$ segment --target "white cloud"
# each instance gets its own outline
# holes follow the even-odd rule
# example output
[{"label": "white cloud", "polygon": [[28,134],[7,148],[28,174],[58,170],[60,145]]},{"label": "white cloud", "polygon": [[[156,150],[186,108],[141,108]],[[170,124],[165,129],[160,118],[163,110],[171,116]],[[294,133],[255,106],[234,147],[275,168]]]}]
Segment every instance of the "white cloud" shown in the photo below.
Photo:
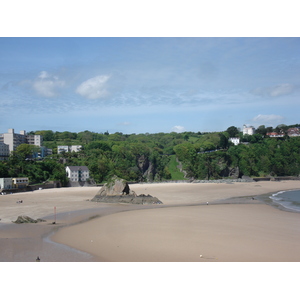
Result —
[{"label": "white cloud", "polygon": [[38,78],[43,79],[45,79],[49,77],[48,72],[44,71],[42,71],[38,77]]},{"label": "white cloud", "polygon": [[270,95],[273,97],[275,97],[292,93],[294,91],[295,87],[294,85],[290,84],[283,84],[273,87],[270,91]]},{"label": "white cloud", "polygon": [[126,126],[132,125],[131,124],[131,123],[126,121],[124,122],[122,122],[117,125]]},{"label": "white cloud", "polygon": [[253,94],[260,96],[264,96],[277,97],[290,94],[296,90],[294,89],[298,88],[296,86],[291,84],[286,83],[284,84],[280,84],[275,86],[269,87],[258,88],[252,91]]},{"label": "white cloud", "polygon": [[102,98],[108,95],[107,87],[107,83],[110,77],[111,76],[105,75],[101,75],[89,79],[85,81],[78,86],[75,92],[86,98],[91,99],[97,99]]},{"label": "white cloud", "polygon": [[180,133],[185,131],[185,128],[183,126],[177,125],[172,128],[172,132],[175,132]]},{"label": "white cloud", "polygon": [[260,114],[258,115],[252,119],[256,126],[262,125],[266,125],[273,126],[277,125],[283,121],[284,117],[283,117],[279,115],[273,115],[275,114],[267,115],[262,115]]},{"label": "white cloud", "polygon": [[35,91],[40,95],[44,97],[54,97],[58,94],[58,90],[64,87],[65,86],[65,82],[61,80],[56,76],[51,76],[48,72],[44,71],[42,71],[36,79],[32,82],[32,86]]}]

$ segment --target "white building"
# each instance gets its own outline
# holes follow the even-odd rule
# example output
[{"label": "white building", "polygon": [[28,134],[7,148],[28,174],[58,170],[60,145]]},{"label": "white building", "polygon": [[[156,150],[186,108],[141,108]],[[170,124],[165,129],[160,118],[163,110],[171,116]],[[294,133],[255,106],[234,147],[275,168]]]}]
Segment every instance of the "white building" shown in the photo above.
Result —
[{"label": "white building", "polygon": [[43,139],[41,135],[27,135],[26,138],[27,144],[34,145],[40,147],[42,146],[42,143]]},{"label": "white building", "polygon": [[5,189],[12,189],[13,187],[13,185],[12,178],[0,178],[0,190]]},{"label": "white building", "polygon": [[77,152],[81,151],[82,146],[80,145],[71,145],[73,146],[61,145],[63,146],[58,146],[57,149],[57,153],[60,154],[64,152]]},{"label": "white building", "polygon": [[28,186],[29,182],[29,178],[27,177],[19,177],[17,178],[12,178],[13,187],[16,188],[24,188]]},{"label": "white building", "polygon": [[228,139],[230,140],[229,141],[233,143],[234,145],[238,145],[240,142],[240,138],[236,137],[232,137]]},{"label": "white building", "polygon": [[40,147],[42,144],[42,136],[38,135],[26,135],[26,131],[25,130],[21,130],[19,134],[14,132],[14,129],[8,129],[8,131],[9,132],[0,134],[0,142],[1,142],[8,145],[9,146],[9,150],[10,152],[15,151],[18,146],[22,144],[28,144],[35,145]]},{"label": "white building", "polygon": [[89,169],[85,166],[67,166],[66,169],[67,176],[71,182],[75,182],[86,181],[88,178],[89,180]]},{"label": "white building", "polygon": [[69,146],[57,146],[57,153],[60,154],[64,152],[69,152]]},{"label": "white building", "polygon": [[8,129],[8,131],[9,132],[0,134],[0,142],[2,142],[8,145],[9,145],[9,150],[10,152],[15,151],[18,146],[26,143],[26,138],[25,131],[20,131],[20,134],[15,133],[14,130],[15,129]]},{"label": "white building", "polygon": [[24,188],[28,186],[29,182],[29,181],[28,177],[18,177],[16,178],[0,178],[0,189],[13,189]]},{"label": "white building", "polygon": [[249,134],[247,135],[253,135],[255,132],[255,128],[252,126],[247,127],[246,125],[243,125],[243,135]]},{"label": "white building", "polygon": [[77,152],[81,151],[82,146],[80,145],[74,145],[70,146],[69,150],[70,148],[70,152]]}]

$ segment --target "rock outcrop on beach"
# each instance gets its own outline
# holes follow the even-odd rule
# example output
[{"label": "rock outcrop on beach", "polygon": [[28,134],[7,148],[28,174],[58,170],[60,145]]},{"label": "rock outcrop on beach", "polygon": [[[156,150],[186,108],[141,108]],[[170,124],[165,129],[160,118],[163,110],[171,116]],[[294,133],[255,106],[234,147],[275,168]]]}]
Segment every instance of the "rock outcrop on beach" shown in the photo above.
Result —
[{"label": "rock outcrop on beach", "polygon": [[36,220],[32,218],[28,217],[30,216],[25,216],[21,215],[23,216],[18,216],[17,220],[12,223],[14,223],[18,224],[27,223],[32,223],[45,222],[45,220],[41,219],[36,219]]},{"label": "rock outcrop on beach", "polygon": [[134,191],[130,190],[130,188],[126,180],[113,176],[109,182],[104,185],[94,197],[91,201],[99,202],[112,203],[120,203],[143,204],[162,204],[162,202],[157,198],[150,195],[140,194],[142,195],[137,195]]}]

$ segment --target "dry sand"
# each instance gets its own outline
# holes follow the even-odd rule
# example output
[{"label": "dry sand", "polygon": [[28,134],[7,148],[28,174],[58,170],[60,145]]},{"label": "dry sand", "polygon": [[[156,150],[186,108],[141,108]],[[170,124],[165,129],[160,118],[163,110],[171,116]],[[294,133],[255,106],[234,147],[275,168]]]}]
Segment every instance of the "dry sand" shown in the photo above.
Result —
[{"label": "dry sand", "polygon": [[[132,205],[96,203],[89,201],[100,188],[68,188],[45,190],[19,194],[0,196],[0,229],[0,261],[33,261],[38,254],[43,261],[189,261],[193,262],[204,261],[300,261],[300,214],[280,210],[257,200],[251,200],[252,196],[275,192],[282,190],[300,189],[300,181],[284,181],[280,182],[260,182],[227,184],[205,183],[182,183],[136,184],[129,186],[138,194],[150,194],[160,199],[164,205]],[[46,223],[30,224],[11,224],[19,215],[27,215],[33,218],[46,218]],[[54,206],[56,206],[57,214],[56,225],[51,224],[54,220]],[[233,197],[240,197],[232,201],[225,200]],[[23,200],[23,204],[16,204],[18,200]]]}]

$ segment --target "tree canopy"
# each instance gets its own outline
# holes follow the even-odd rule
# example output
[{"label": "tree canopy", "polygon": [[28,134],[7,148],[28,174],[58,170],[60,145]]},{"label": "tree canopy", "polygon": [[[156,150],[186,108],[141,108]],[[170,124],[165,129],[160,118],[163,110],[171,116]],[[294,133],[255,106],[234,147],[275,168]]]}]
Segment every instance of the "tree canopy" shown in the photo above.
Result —
[{"label": "tree canopy", "polygon": [[[183,179],[186,173],[186,178],[203,179],[216,179],[231,176],[233,170],[237,170],[240,176],[244,175],[253,176],[300,176],[300,137],[270,138],[265,134],[274,128],[260,126],[254,135],[242,135],[236,127],[232,126],[223,132],[202,133],[198,132],[142,134],[124,134],[117,132],[113,134],[106,133],[95,133],[86,130],[80,133],[44,131],[38,131],[34,133],[44,135],[44,146],[51,146],[55,151],[58,144],[83,145],[83,150],[79,152],[65,153],[58,155],[54,150],[53,155],[40,161],[25,159],[40,150],[35,146],[24,144],[20,145],[6,161],[0,161],[0,177],[28,176],[31,182],[42,182],[46,180],[61,180],[63,184],[67,183],[65,168],[68,165],[83,165],[87,166],[93,179],[98,183],[106,182],[111,176],[116,175],[130,181],[154,181]],[[239,136],[242,143],[236,146],[229,142],[229,137]],[[277,127],[286,130],[292,126],[285,126]],[[181,162],[183,171],[178,170]]]}]

